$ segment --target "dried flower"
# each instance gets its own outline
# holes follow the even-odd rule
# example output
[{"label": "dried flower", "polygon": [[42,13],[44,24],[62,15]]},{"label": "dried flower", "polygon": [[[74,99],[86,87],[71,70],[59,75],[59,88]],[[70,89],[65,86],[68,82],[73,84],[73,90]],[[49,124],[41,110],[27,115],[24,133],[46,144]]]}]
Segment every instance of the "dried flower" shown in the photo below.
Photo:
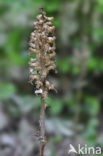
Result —
[{"label": "dried flower", "polygon": [[29,82],[33,84],[34,81],[35,83],[37,91],[38,90],[42,90],[42,92],[39,92],[35,91],[36,94],[42,94],[42,96],[46,98],[48,93],[48,90],[55,90],[55,89],[52,83],[51,85],[50,82],[46,80],[50,70],[55,70],[56,73],[56,66],[54,61],[55,55],[56,57],[55,49],[56,49],[55,45],[55,41],[56,37],[54,35],[55,27],[52,22],[54,18],[52,17],[46,17],[46,12],[42,11],[42,13],[37,16],[36,19],[38,21],[34,22],[34,26],[35,30],[31,33],[30,40],[30,44],[29,42],[30,47],[29,49],[30,53],[35,53],[36,57],[37,58],[31,58],[29,63],[30,69],[30,77],[29,75],[30,80]]}]

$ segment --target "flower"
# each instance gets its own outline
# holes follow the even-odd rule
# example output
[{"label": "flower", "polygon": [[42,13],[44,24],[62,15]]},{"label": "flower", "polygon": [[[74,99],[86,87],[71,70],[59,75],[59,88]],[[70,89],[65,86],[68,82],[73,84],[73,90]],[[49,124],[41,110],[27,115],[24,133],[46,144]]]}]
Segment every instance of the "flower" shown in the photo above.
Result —
[{"label": "flower", "polygon": [[48,90],[55,90],[55,89],[54,85],[50,83],[47,79],[47,77],[49,73],[50,70],[54,70],[56,73],[55,56],[56,56],[55,49],[56,49],[55,42],[56,38],[54,34],[55,28],[52,21],[55,19],[52,17],[48,17],[46,16],[46,12],[42,10],[40,14],[36,17],[36,22],[33,23],[35,30],[31,33],[29,45],[30,46],[29,49],[30,55],[31,53],[35,54],[35,58],[32,57],[29,62],[30,70],[29,81],[31,84],[35,83],[36,87],[35,94],[41,94],[44,98],[44,99],[46,98],[48,94]]}]

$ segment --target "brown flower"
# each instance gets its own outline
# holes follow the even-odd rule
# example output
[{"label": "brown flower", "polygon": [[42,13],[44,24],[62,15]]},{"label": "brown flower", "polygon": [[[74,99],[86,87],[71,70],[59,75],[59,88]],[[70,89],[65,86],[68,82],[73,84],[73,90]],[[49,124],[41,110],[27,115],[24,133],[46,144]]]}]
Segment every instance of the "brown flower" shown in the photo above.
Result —
[{"label": "brown flower", "polygon": [[44,99],[46,98],[48,94],[48,90],[55,90],[54,85],[50,83],[47,79],[47,75],[48,75],[50,70],[55,70],[56,73],[56,67],[55,62],[54,60],[56,55],[55,50],[56,49],[55,44],[56,37],[54,35],[55,27],[52,22],[55,19],[52,17],[48,17],[46,16],[46,12],[42,10],[41,14],[39,14],[36,18],[36,22],[33,23],[35,30],[31,33],[29,45],[31,47],[29,48],[30,54],[33,53],[35,54],[35,58],[31,58],[29,62],[30,70],[30,75],[29,77],[30,81],[28,81],[32,84],[35,83],[36,87],[35,93],[37,94],[41,94]]}]

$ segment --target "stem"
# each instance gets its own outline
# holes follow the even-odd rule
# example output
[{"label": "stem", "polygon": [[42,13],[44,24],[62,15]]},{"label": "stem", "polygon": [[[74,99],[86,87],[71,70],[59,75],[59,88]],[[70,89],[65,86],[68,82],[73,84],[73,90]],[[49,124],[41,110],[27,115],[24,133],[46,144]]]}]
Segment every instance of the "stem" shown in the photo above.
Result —
[{"label": "stem", "polygon": [[[43,94],[41,96],[41,105],[40,120],[40,138],[41,136],[40,145],[40,156],[44,156],[44,151],[46,143],[45,134],[45,99]],[[43,61],[43,53],[45,50],[44,51],[44,47],[42,44],[41,53],[41,61],[40,59],[41,63],[42,72],[41,76],[41,80],[43,84],[42,90],[43,90],[44,93],[45,88],[44,87],[45,78],[43,74],[43,72],[45,69],[45,65]],[[44,19],[43,12],[42,14],[43,10],[43,7],[41,7],[42,18],[43,17]],[[43,39],[41,38],[42,43],[45,44]],[[43,28],[43,25],[42,26]]]},{"label": "stem", "polygon": [[46,142],[45,137],[45,103],[44,98],[45,97],[41,96],[41,108],[40,121],[40,138],[41,136],[40,145],[41,143],[40,147],[41,145],[40,150],[40,156],[44,156],[44,151]]}]

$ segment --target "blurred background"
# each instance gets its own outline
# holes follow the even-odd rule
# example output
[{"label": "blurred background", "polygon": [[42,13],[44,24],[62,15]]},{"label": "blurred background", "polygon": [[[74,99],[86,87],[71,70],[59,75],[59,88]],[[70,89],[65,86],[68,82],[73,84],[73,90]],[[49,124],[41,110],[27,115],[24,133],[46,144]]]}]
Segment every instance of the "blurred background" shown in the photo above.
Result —
[{"label": "blurred background", "polygon": [[57,47],[56,51],[57,55],[56,63],[58,71],[58,74],[50,73],[50,79],[55,85],[59,93],[50,92],[47,102],[49,106],[46,112],[46,131],[48,142],[45,151],[45,156],[67,156],[70,143],[75,146],[79,143],[80,145],[88,144],[88,146],[103,146],[103,0],[0,0],[0,156],[39,156],[39,130],[40,102],[40,98],[34,95],[34,87],[28,84],[28,65],[29,57],[27,56],[28,52],[28,45],[30,34],[34,29],[32,24],[35,20],[36,15],[39,13],[39,7],[44,6],[47,12],[47,16],[51,16],[55,17],[54,24],[56,27],[56,43]]}]

